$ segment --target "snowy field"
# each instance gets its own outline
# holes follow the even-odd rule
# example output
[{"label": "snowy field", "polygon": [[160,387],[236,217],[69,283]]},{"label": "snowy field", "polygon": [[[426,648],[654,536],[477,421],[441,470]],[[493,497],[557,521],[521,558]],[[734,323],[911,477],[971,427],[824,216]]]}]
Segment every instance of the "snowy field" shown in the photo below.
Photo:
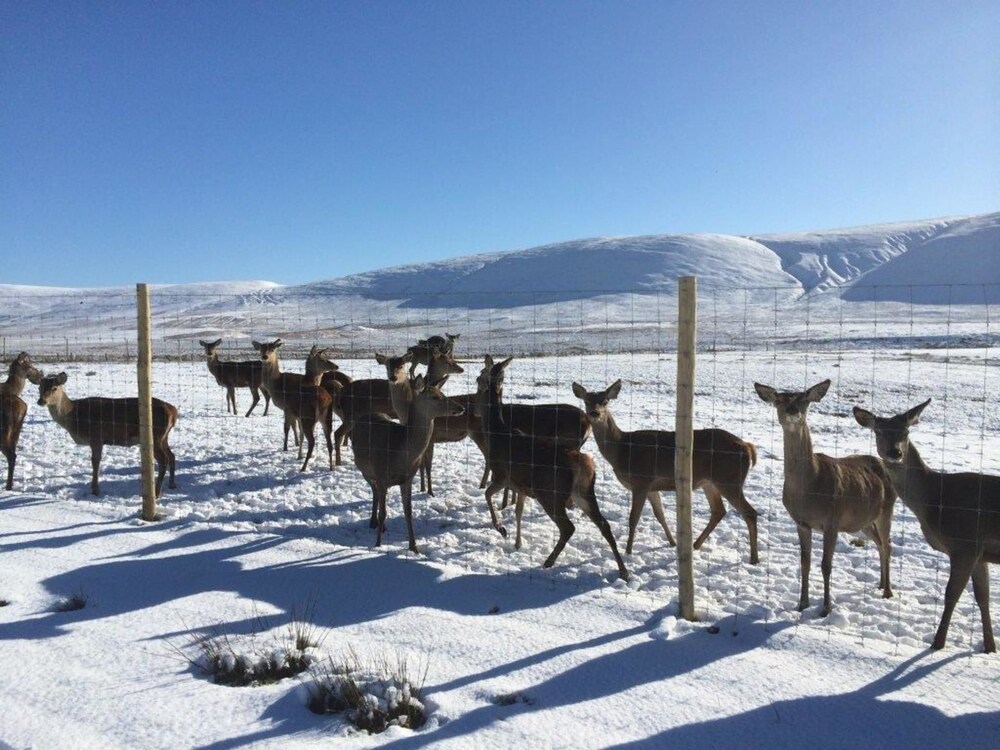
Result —
[{"label": "snowy field", "polygon": [[[397,492],[390,493],[388,536],[378,551],[368,523],[370,496],[346,449],[344,465],[330,472],[322,450],[304,474],[292,452],[282,453],[280,412],[243,418],[250,392],[237,391],[241,416],[226,415],[224,395],[201,362],[157,362],[153,394],[178,406],[181,418],[170,442],[178,458],[178,490],[164,490],[159,524],[138,522],[138,457],[135,449],[106,449],[99,499],[88,495],[89,457],[36,403],[38,390],[31,386],[14,492],[0,492],[0,628],[0,668],[4,670],[0,747],[384,747],[798,747],[805,741],[828,746],[995,747],[1000,735],[1000,658],[983,655],[979,615],[969,591],[958,604],[944,652],[926,651],[941,612],[948,560],[928,547],[913,516],[898,502],[893,529],[892,600],[879,598],[877,551],[842,534],[833,560],[833,614],[819,618],[822,583],[815,543],[810,610],[798,614],[798,551],[796,529],[781,504],[781,434],[773,409],[756,398],[753,380],[794,390],[831,377],[831,393],[809,413],[815,449],[835,456],[875,451],[871,435],[849,416],[852,404],[892,414],[933,396],[912,438],[932,467],[1000,473],[1000,363],[993,349],[856,349],[829,352],[721,351],[699,356],[696,425],[723,427],[758,445],[759,462],[748,477],[746,496],[759,512],[761,564],[749,566],[746,526],[732,511],[695,556],[697,624],[676,620],[676,559],[647,508],[640,523],[628,583],[618,580],[607,545],[584,516],[571,514],[578,529],[553,569],[540,568],[558,535],[537,504],[528,505],[522,551],[491,529],[478,481],[484,461],[470,441],[435,448],[435,497],[415,494],[416,534],[422,555],[409,554]],[[376,736],[350,734],[341,720],[309,713],[305,675],[262,687],[233,688],[215,685],[188,665],[199,633],[280,634],[291,615],[309,609],[309,620],[325,632],[321,651],[403,655],[427,668],[424,696],[431,718],[418,732],[397,728]],[[673,425],[675,363],[672,355],[625,354],[516,359],[507,370],[506,400],[576,403],[569,386],[575,379],[593,391],[621,378],[625,386],[612,411],[623,429]],[[46,371],[67,371],[69,396],[134,394],[134,369],[126,365],[45,364]],[[629,499],[590,440],[598,468],[598,498],[623,551]],[[445,387],[453,395],[474,390],[478,361]],[[341,368],[356,377],[379,375],[373,360],[341,361]],[[707,504],[700,492],[694,498],[696,534],[707,521]],[[78,594],[87,604],[75,612],[56,612],[57,604]],[[673,527],[673,497],[664,497]]]}]

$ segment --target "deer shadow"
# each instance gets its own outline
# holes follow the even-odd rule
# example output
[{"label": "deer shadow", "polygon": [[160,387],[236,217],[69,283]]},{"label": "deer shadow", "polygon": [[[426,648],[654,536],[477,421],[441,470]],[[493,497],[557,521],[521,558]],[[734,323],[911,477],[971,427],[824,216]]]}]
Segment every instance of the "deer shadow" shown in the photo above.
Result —
[{"label": "deer shadow", "polygon": [[609,746],[609,750],[642,750],[665,747],[677,750],[730,746],[736,743],[751,743],[759,747],[797,749],[818,744],[825,747],[995,748],[1000,727],[1000,710],[988,712],[951,716],[932,706],[886,697],[895,692],[913,686],[947,664],[967,655],[959,654],[923,664],[919,662],[932,658],[925,650],[901,664],[887,674],[853,692],[776,701],[733,716],[675,727],[643,739]]},{"label": "deer shadow", "polygon": [[[316,601],[309,617],[314,626],[335,628],[373,621],[410,607],[426,607],[462,615],[486,617],[496,605],[506,612],[545,607],[581,593],[581,586],[526,586],[520,577],[473,574],[445,577],[439,570],[406,554],[373,554],[359,549],[333,550],[311,559],[249,567],[240,558],[287,544],[288,539],[251,532],[230,532],[208,528],[178,534],[169,540],[120,555],[111,556],[43,580],[42,584],[57,600],[83,591],[93,604],[73,612],[48,612],[33,618],[0,624],[0,640],[55,638],[80,623],[139,611],[208,592],[232,592],[248,602],[261,602],[288,613],[299,612],[306,601]],[[252,611],[221,624],[227,633],[249,633],[259,629],[260,618]],[[71,535],[59,544],[69,544],[102,534],[142,533],[158,527],[109,527],[89,534]],[[200,630],[185,627],[156,635],[156,639],[195,634]]]}]

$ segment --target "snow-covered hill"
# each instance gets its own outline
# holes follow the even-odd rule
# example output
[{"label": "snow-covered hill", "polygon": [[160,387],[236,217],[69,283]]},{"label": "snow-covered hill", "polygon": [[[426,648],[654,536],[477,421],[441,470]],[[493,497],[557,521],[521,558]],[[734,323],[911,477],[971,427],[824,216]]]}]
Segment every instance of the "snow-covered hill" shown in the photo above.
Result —
[{"label": "snow-covered hill", "polygon": [[[584,239],[505,253],[486,254],[392,268],[294,286],[255,281],[155,287],[153,294],[156,337],[176,343],[178,354],[197,352],[196,337],[222,337],[246,346],[253,335],[322,340],[345,352],[399,346],[442,326],[487,338],[497,351],[533,352],[596,351],[593,332],[599,328],[605,335],[601,345],[615,350],[661,348],[672,319],[677,278],[697,275],[703,309],[711,309],[715,326],[727,331],[760,327],[748,318],[775,310],[801,310],[796,319],[835,321],[839,330],[824,337],[852,338],[843,321],[876,319],[908,329],[921,328],[913,322],[947,319],[956,325],[950,334],[975,336],[986,305],[1000,303],[1000,217],[1000,213],[804,233],[770,234],[747,237],[707,234]],[[88,350],[127,346],[134,333],[134,288],[60,289],[0,285],[0,334],[11,349],[34,337],[81,340],[80,327],[101,332]],[[884,326],[882,335],[901,335]]]}]

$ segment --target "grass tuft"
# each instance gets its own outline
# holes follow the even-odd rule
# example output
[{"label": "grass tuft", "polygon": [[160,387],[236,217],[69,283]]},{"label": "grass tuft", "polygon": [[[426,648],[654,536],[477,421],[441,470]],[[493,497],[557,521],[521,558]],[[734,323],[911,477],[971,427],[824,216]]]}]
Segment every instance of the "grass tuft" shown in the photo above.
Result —
[{"label": "grass tuft", "polygon": [[427,672],[426,666],[416,680],[405,657],[397,654],[394,660],[384,656],[371,658],[365,664],[352,649],[346,656],[339,661],[330,658],[311,671],[311,683],[307,686],[310,694],[309,709],[318,714],[344,714],[356,729],[373,734],[382,732],[393,725],[417,730],[426,722],[427,716],[422,691]]}]

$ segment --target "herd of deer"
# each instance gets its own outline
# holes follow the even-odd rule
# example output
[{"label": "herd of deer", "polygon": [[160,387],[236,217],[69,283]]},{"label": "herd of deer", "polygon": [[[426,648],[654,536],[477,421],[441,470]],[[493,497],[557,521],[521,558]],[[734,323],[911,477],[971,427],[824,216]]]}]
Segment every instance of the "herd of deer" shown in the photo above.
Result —
[{"label": "herd of deer", "polygon": [[[284,449],[292,431],[304,472],[315,449],[315,424],[322,426],[331,469],[341,463],[341,448],[350,437],[355,463],[372,491],[371,527],[377,530],[376,547],[382,542],[388,488],[400,486],[410,550],[416,552],[411,505],[412,482],[419,471],[421,490],[432,494],[433,444],[471,438],[487,461],[481,482],[493,527],[506,537],[492,499],[500,489],[513,493],[516,523],[515,549],[521,547],[521,519],[525,497],[534,497],[559,529],[558,541],[543,565],[552,566],[575,530],[566,511],[576,506],[595,524],[611,550],[622,579],[630,576],[595,494],[595,463],[581,448],[590,433],[620,483],[632,493],[626,553],[631,554],[638,520],[647,500],[671,547],[674,543],[659,493],[674,490],[675,433],[661,430],[622,431],[610,410],[622,387],[621,381],[593,392],[574,382],[571,389],[585,410],[567,404],[515,405],[503,401],[504,373],[512,358],[497,362],[487,355],[474,393],[446,397],[441,389],[450,375],[464,371],[452,355],[458,335],[425,339],[399,357],[375,356],[386,369],[386,378],[352,380],[315,345],[307,356],[305,374],[282,373],[278,353],[283,341],[252,342],[260,358],[239,363],[219,360],[220,341],[202,342],[209,370],[227,394],[227,410],[236,415],[235,388],[249,388],[253,398],[248,417],[264,393],[266,415],[271,402],[284,412]],[[879,549],[881,595],[890,598],[890,527],[897,494],[917,518],[929,544],[950,558],[943,616],[932,645],[942,649],[954,607],[970,578],[982,618],[984,651],[996,651],[989,611],[989,563],[1000,563],[1000,477],[968,472],[943,474],[927,467],[908,434],[930,401],[888,418],[854,407],[855,421],[874,432],[878,457],[859,455],[836,458],[815,452],[806,419],[810,404],[822,400],[831,385],[828,379],[804,391],[781,391],[755,382],[757,396],[775,407],[784,438],[783,504],[797,526],[801,550],[799,611],[809,607],[809,577],[813,531],[822,532],[823,615],[831,612],[830,577],[838,532],[863,532]],[[78,444],[92,448],[92,494],[98,494],[98,472],[103,446],[138,444],[138,403],[136,398],[70,398],[65,392],[66,374],[44,375],[23,352],[10,364],[8,380],[0,386],[0,445],[8,463],[6,489],[12,489],[17,443],[27,408],[20,396],[27,380],[39,385],[39,402]],[[742,515],[750,538],[750,564],[758,563],[757,514],[743,493],[744,482],[756,459],[755,446],[720,428],[694,431],[693,486],[704,491],[711,511],[708,524],[693,545],[698,550],[725,514],[724,498]],[[153,426],[158,496],[167,467],[173,489],[176,463],[167,439],[178,418],[175,406],[153,398]],[[333,415],[342,422],[334,433]]]}]

